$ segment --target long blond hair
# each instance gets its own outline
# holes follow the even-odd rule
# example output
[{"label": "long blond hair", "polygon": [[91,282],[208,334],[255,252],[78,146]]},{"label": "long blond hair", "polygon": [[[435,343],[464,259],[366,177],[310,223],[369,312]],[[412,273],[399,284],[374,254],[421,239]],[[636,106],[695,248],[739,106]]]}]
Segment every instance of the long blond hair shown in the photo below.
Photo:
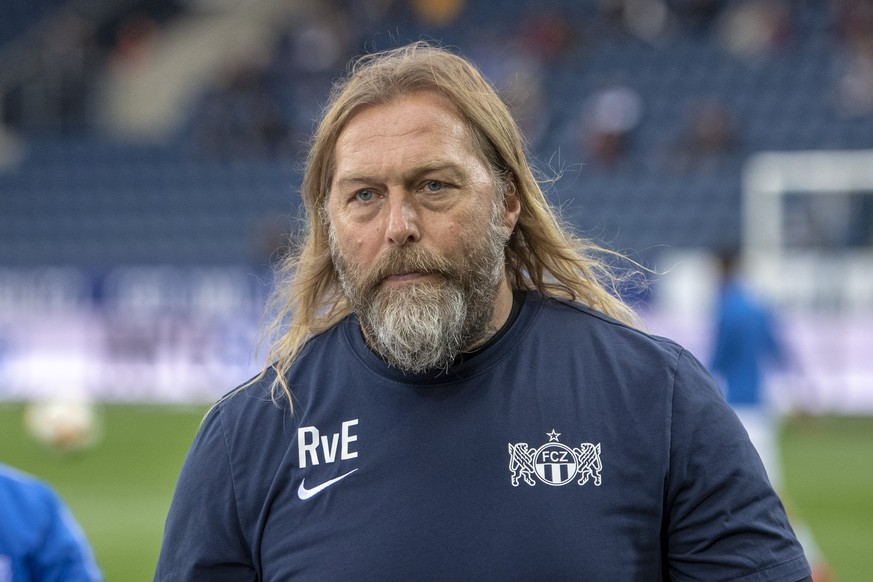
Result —
[{"label": "long blond hair", "polygon": [[549,205],[528,161],[523,137],[506,104],[471,63],[445,49],[418,42],[399,48],[359,58],[352,66],[348,75],[334,86],[312,142],[300,191],[308,219],[300,242],[279,265],[269,311],[271,319],[264,338],[270,342],[266,368],[256,380],[274,368],[273,399],[285,396],[292,402],[287,373],[309,338],[329,329],[351,312],[339,287],[328,244],[328,228],[322,211],[333,178],[334,150],[338,135],[362,106],[387,104],[400,96],[423,91],[437,92],[452,102],[472,133],[475,148],[492,170],[496,181],[504,192],[515,191],[521,207],[518,223],[505,249],[506,272],[512,288],[536,290],[546,295],[578,301],[630,325],[638,323],[632,309],[619,298],[619,289],[626,277],[611,267],[612,258],[624,258],[570,232]]}]

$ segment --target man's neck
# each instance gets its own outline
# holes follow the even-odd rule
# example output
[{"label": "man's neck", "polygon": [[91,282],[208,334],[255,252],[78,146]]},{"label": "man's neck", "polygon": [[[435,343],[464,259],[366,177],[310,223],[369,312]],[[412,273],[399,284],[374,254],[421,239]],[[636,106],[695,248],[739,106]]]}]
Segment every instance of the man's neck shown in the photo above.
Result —
[{"label": "man's neck", "polygon": [[510,313],[501,327],[492,334],[484,343],[480,343],[477,347],[471,350],[466,350],[457,355],[454,365],[457,365],[474,357],[487,350],[504,336],[512,326],[520,311],[523,300],[523,292],[519,291],[515,291],[512,295],[512,301]]},{"label": "man's neck", "polygon": [[504,325],[507,321],[513,308],[513,292],[505,276],[501,283],[496,296],[493,315],[487,329],[487,333],[481,338],[463,350],[463,352],[472,352],[478,349],[488,342]]}]

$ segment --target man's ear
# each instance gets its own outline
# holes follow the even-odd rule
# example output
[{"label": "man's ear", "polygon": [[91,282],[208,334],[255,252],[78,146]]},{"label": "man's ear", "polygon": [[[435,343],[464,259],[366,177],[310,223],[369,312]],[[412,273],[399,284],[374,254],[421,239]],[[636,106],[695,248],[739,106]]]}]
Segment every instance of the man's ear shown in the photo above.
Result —
[{"label": "man's ear", "polygon": [[521,206],[520,200],[517,193],[517,189],[514,180],[509,181],[509,187],[503,198],[503,223],[507,230],[507,236],[510,236],[514,231],[520,214]]}]

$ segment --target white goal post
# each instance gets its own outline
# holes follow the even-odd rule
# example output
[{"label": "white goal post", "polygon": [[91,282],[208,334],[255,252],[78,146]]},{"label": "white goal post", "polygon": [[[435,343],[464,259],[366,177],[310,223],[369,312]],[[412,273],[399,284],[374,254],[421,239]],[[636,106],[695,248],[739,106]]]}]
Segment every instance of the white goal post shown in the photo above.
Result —
[{"label": "white goal post", "polygon": [[755,155],[747,162],[743,175],[741,247],[747,274],[761,290],[782,305],[804,307],[834,307],[841,309],[873,311],[873,244],[858,248],[790,248],[785,231],[786,198],[790,195],[828,197],[834,202],[849,195],[866,194],[873,196],[873,150],[852,151],[822,151],[766,152]]},{"label": "white goal post", "polygon": [[[873,150],[853,151],[806,151],[761,153],[750,158],[743,173],[741,249],[745,274],[755,288],[777,304],[790,325],[793,340],[805,367],[803,374],[814,392],[809,408],[858,414],[873,412],[873,244]],[[861,232],[862,236],[851,244],[792,243],[790,202],[803,208],[805,219],[838,237],[849,231]]]}]

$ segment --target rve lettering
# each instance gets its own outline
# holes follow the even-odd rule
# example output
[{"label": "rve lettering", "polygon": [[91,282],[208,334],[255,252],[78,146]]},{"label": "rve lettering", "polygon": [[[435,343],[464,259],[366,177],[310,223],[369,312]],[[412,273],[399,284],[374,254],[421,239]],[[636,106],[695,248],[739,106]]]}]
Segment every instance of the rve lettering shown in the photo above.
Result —
[{"label": "rve lettering", "polygon": [[308,460],[313,466],[321,463],[319,452],[320,448],[324,463],[334,463],[338,452],[341,460],[357,458],[358,453],[349,449],[350,444],[357,440],[357,435],[351,432],[352,428],[358,424],[358,418],[342,422],[341,431],[330,435],[321,435],[318,429],[314,426],[300,427],[297,432],[299,467],[305,469]]}]

